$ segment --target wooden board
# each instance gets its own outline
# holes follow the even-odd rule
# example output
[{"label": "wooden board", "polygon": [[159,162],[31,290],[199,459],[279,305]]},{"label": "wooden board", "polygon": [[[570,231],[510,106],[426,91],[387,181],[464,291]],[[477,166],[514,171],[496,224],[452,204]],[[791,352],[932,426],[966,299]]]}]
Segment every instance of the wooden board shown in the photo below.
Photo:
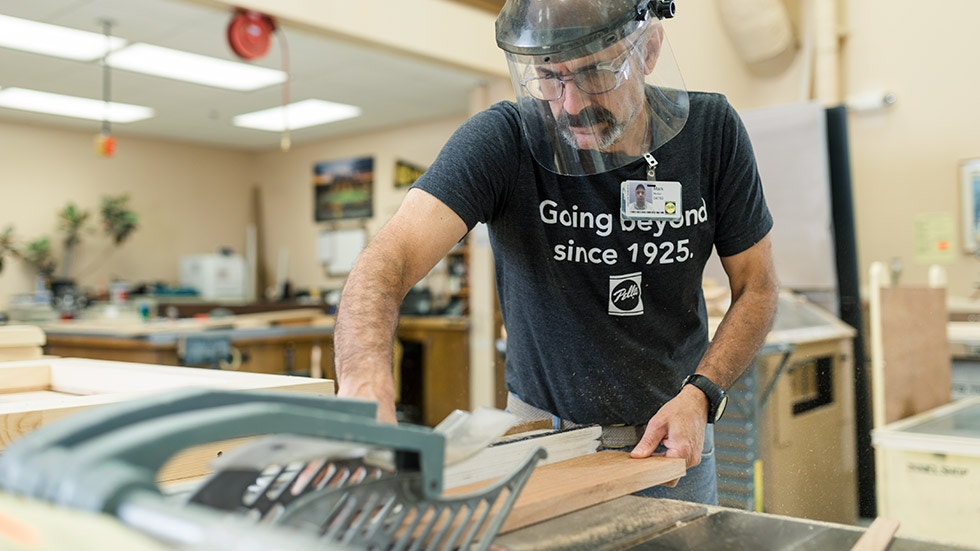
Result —
[{"label": "wooden board", "polygon": [[32,325],[5,325],[0,327],[0,348],[11,347],[34,346],[42,346],[45,342],[45,334],[39,327]]},{"label": "wooden board", "polygon": [[[680,478],[686,473],[684,459],[656,457],[632,459],[627,452],[606,450],[536,468],[520,494],[500,531],[501,534],[553,518]],[[464,495],[475,492],[488,483],[481,482],[455,488],[445,493],[448,495]]]},{"label": "wooden board", "polygon": [[950,401],[951,375],[951,364],[947,332],[947,318],[944,289],[897,287],[881,289],[881,317],[885,375],[880,382],[883,386],[884,396],[882,422],[886,424],[944,405]]},{"label": "wooden board", "polygon": [[235,329],[264,328],[274,326],[305,326],[310,325],[329,326],[331,321],[318,307],[255,313],[221,317],[188,318],[173,320],[162,320],[149,323],[136,319],[112,319],[59,321],[41,326],[49,333],[63,335],[72,334],[85,335],[111,335],[121,337],[132,337],[181,332],[192,332],[219,329]]},{"label": "wooden board", "polygon": [[0,362],[17,361],[39,359],[43,356],[43,349],[39,346],[16,346],[12,347],[0,347]]},{"label": "wooden board", "polygon": [[68,508],[29,498],[0,493],[0,548],[6,551],[50,551],[70,549],[76,551],[131,550],[146,551],[166,551],[174,548],[125,525],[110,515]]},{"label": "wooden board", "polygon": [[879,517],[874,520],[870,526],[854,545],[851,551],[884,551],[888,549],[900,524],[895,520]]},{"label": "wooden board", "polygon": [[[256,373],[240,372],[72,358],[56,358],[48,360],[0,363],[0,450],[14,440],[50,422],[98,405],[137,399],[156,393],[190,387],[235,390],[283,390],[328,395],[335,393],[333,380]],[[207,475],[207,466],[214,457],[230,448],[230,442],[220,442],[181,452],[165,465],[159,476],[161,483]]]}]

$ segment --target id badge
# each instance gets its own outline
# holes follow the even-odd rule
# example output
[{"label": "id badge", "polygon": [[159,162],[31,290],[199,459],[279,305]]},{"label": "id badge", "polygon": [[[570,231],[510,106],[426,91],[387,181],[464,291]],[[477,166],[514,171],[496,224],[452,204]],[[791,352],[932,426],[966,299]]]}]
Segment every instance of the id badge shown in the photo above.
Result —
[{"label": "id badge", "polygon": [[645,220],[676,221],[682,219],[682,191],[680,182],[672,181],[658,181],[628,180],[621,183],[621,218],[625,220]]}]

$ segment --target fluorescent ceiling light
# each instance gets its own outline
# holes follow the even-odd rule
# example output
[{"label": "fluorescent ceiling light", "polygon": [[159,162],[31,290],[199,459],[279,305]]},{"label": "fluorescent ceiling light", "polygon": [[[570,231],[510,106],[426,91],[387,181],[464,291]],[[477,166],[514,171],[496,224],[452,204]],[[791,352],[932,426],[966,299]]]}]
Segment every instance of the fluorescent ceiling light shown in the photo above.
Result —
[{"label": "fluorescent ceiling light", "polygon": [[360,107],[315,99],[309,99],[287,105],[235,116],[232,123],[236,126],[271,131],[283,131],[287,128],[291,130],[326,124],[359,116],[361,112]]},{"label": "fluorescent ceiling light", "polygon": [[79,30],[22,19],[0,15],[0,46],[42,54],[78,60],[94,60],[103,57],[110,50],[121,47],[127,42],[120,38],[111,38],[107,41],[103,34]]},{"label": "fluorescent ceiling light", "polygon": [[0,107],[101,121],[106,119],[114,123],[129,123],[153,117],[155,112],[149,107],[111,102],[107,105],[105,101],[57,94],[19,88],[0,88]]},{"label": "fluorescent ceiling light", "polygon": [[282,71],[214,58],[146,44],[138,43],[114,52],[106,59],[109,65],[116,68],[221,88],[243,91],[250,91],[286,81],[286,74]]}]

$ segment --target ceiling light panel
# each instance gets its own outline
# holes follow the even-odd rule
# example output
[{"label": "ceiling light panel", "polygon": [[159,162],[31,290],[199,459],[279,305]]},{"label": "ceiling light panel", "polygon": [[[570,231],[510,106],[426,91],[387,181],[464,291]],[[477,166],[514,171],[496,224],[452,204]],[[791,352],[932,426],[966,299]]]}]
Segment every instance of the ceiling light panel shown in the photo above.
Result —
[{"label": "ceiling light panel", "polygon": [[111,102],[107,103],[99,100],[50,93],[20,88],[2,88],[0,92],[0,107],[99,121],[106,120],[115,123],[129,123],[154,117],[155,111],[149,107]]},{"label": "ceiling light panel", "polygon": [[103,34],[79,30],[2,15],[0,15],[0,46],[9,48],[52,56],[85,61],[100,59],[109,51],[122,47],[127,41],[114,37],[106,38]]},{"label": "ceiling light panel", "polygon": [[356,117],[360,115],[361,109],[355,106],[314,99],[308,99],[281,107],[272,108],[240,115],[234,117],[232,123],[236,126],[278,132],[288,129],[293,130],[326,124]]},{"label": "ceiling light panel", "polygon": [[251,91],[286,81],[286,74],[282,71],[241,63],[141,43],[128,46],[112,53],[108,56],[107,61],[111,67],[136,72],[215,87],[240,91]]}]

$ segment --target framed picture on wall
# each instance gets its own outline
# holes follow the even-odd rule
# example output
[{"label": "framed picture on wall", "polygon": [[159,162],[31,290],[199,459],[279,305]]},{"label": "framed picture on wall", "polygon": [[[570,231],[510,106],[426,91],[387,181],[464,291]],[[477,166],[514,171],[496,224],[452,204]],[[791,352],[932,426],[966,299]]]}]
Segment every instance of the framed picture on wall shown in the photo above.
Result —
[{"label": "framed picture on wall", "polygon": [[374,165],[372,156],[315,163],[313,169],[314,203],[314,219],[318,222],[352,219],[369,218],[373,215],[373,195]]},{"label": "framed picture on wall", "polygon": [[960,177],[962,197],[963,237],[964,248],[967,252],[976,253],[980,244],[980,158],[960,161]]},{"label": "framed picture on wall", "polygon": [[425,171],[426,169],[400,159],[396,160],[394,184],[396,188],[402,188],[411,186]]}]

